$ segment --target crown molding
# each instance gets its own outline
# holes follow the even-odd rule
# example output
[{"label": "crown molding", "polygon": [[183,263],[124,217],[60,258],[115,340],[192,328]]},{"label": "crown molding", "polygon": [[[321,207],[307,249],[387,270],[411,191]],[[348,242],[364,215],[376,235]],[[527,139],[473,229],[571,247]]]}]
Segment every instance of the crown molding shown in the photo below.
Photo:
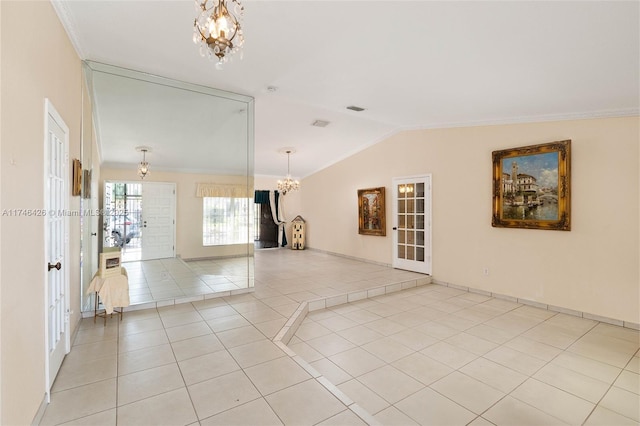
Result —
[{"label": "crown molding", "polygon": [[486,126],[516,124],[527,123],[544,122],[578,120],[608,118],[615,118],[640,116],[640,108],[626,108],[624,109],[601,110],[595,111],[570,113],[566,114],[553,114],[530,116],[525,116],[497,119],[458,122],[438,123],[433,123],[424,125],[408,126],[404,126],[398,129],[399,131],[448,128]]},{"label": "crown molding", "polygon": [[63,26],[76,52],[81,60],[85,60],[85,53],[82,48],[75,24],[72,18],[65,1],[57,0],[51,0],[51,3]]}]

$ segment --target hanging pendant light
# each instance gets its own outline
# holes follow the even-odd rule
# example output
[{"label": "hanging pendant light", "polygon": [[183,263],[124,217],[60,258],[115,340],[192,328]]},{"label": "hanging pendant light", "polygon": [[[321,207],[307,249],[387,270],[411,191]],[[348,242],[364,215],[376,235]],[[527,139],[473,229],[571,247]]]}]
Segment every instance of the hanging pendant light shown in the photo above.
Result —
[{"label": "hanging pendant light", "polygon": [[136,150],[143,153],[143,157],[142,161],[138,164],[138,168],[137,172],[139,177],[143,180],[149,172],[149,164],[146,160],[146,154],[150,149],[147,147],[137,147]]},{"label": "hanging pendant light", "polygon": [[296,152],[291,148],[287,148],[281,151],[287,154],[287,162],[288,164],[287,169],[287,173],[286,177],[282,180],[278,180],[277,183],[278,190],[284,195],[288,192],[300,189],[300,182],[291,178],[290,169],[290,155]]}]

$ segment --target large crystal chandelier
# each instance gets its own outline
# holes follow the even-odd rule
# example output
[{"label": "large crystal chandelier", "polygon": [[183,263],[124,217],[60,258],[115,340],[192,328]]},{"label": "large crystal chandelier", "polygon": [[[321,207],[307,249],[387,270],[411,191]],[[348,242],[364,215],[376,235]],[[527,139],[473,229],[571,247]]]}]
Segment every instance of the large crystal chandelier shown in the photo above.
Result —
[{"label": "large crystal chandelier", "polygon": [[[220,69],[223,63],[226,63],[231,54],[239,51],[243,44],[244,40],[241,24],[244,8],[238,0],[195,0],[196,5],[199,15],[194,21],[193,43],[200,45],[200,53],[203,57],[208,56],[211,61],[217,59],[216,67]],[[228,4],[233,6],[233,12],[229,11]]]},{"label": "large crystal chandelier", "polygon": [[291,179],[290,168],[290,154],[296,152],[291,149],[287,149],[284,151],[287,155],[287,161],[288,165],[286,178],[283,180],[277,180],[277,186],[278,190],[284,195],[288,192],[293,191],[299,189],[300,185],[299,181]]}]

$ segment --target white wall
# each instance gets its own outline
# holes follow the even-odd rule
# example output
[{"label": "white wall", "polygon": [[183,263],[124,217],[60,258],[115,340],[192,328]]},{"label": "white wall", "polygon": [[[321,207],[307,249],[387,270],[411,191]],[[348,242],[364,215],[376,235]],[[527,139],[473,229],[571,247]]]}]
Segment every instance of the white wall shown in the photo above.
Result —
[{"label": "white wall", "polygon": [[[1,1],[0,6],[0,39],[2,55],[1,68],[2,79],[0,85],[2,118],[0,151],[2,160],[0,196],[2,209],[44,209],[44,99],[49,98],[70,129],[70,159],[79,158],[80,149],[81,93],[81,64],[50,2],[13,2]],[[2,236],[0,243],[0,254],[2,258],[0,316],[2,341],[1,354],[1,413],[0,424],[13,425],[31,424],[45,394],[44,300],[45,296],[44,270],[46,263],[44,248],[44,217],[9,217],[3,216],[1,220]],[[70,258],[63,267],[69,268],[71,277],[71,323],[74,328],[79,319],[80,289],[79,261],[80,257],[79,217],[70,217]],[[79,197],[71,197],[70,209],[79,209]],[[30,30],[25,30],[25,17],[29,23]]]},{"label": "white wall", "polygon": [[[522,298],[611,318],[639,323],[639,221],[639,117],[631,117],[413,131],[402,132],[341,162],[304,179],[302,183],[302,214],[307,220],[307,243],[310,247],[389,264],[392,256],[392,239],[391,196],[387,197],[387,237],[359,235],[357,231],[357,189],[384,186],[390,191],[392,178],[431,172],[433,184],[433,277],[441,281]],[[572,228],[571,232],[496,228],[491,227],[492,151],[567,139],[572,139]],[[489,267],[489,277],[482,274],[483,267]]]}]

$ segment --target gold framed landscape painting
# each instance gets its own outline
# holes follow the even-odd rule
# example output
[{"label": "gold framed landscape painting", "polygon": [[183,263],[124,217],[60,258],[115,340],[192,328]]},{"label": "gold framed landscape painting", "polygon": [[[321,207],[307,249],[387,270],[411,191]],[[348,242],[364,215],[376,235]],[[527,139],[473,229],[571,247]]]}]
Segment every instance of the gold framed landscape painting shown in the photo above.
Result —
[{"label": "gold framed landscape painting", "polygon": [[499,227],[569,231],[571,222],[570,217],[570,172],[571,140],[565,140],[548,143],[492,152],[493,162],[493,206],[492,227]]},{"label": "gold framed landscape painting", "polygon": [[359,226],[358,230],[359,234],[367,235],[386,236],[385,207],[385,187],[377,187],[379,188],[363,189],[358,190],[359,222]]}]

